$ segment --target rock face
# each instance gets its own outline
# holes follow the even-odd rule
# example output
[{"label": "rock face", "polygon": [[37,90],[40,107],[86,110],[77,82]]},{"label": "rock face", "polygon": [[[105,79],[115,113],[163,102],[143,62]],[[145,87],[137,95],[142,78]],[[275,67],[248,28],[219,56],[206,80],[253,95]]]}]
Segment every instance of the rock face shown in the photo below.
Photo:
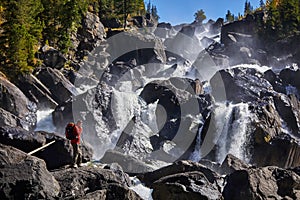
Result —
[{"label": "rock face", "polygon": [[48,88],[52,95],[50,96],[59,104],[63,103],[72,97],[72,95],[77,95],[78,93],[76,89],[73,84],[71,84],[69,80],[65,78],[63,74],[58,70],[47,67],[48,68],[41,68],[37,73],[36,77]]},{"label": "rock face", "polygon": [[83,20],[82,22],[82,26],[78,29],[77,36],[73,43],[74,43],[74,47],[77,48],[76,52],[78,59],[82,59],[83,57],[87,55],[88,52],[90,52],[96,47],[100,45],[100,42],[102,42],[106,36],[106,35],[103,24],[100,21],[99,17],[91,12],[87,12],[86,16]]},{"label": "rock face", "polygon": [[298,199],[300,194],[299,188],[300,184],[300,177],[294,172],[275,167],[264,167],[264,168],[245,170],[241,170],[234,172],[228,176],[226,185],[223,192],[224,200],[228,199],[232,200],[239,199],[266,199],[272,196],[272,198],[277,199],[283,199],[281,198],[290,199]]},{"label": "rock face", "polygon": [[128,186],[130,186],[130,183],[125,181],[120,175],[116,174],[111,170],[94,167],[82,167],[78,169],[68,169],[55,172],[52,173],[55,178],[57,179],[60,184],[61,188],[61,192],[59,193],[59,197],[64,199],[67,198],[75,198],[94,199],[100,197],[106,199],[141,199],[136,193],[128,189]]},{"label": "rock face", "polygon": [[60,186],[53,176],[47,171],[46,166],[43,160],[28,155],[14,148],[10,147],[0,144],[1,149],[0,154],[0,177],[1,175],[0,185],[1,189],[0,196],[1,199],[56,199],[60,190]]},{"label": "rock face", "polygon": [[28,129],[35,125],[36,123],[36,105],[29,101],[22,91],[4,77],[0,75],[0,107],[13,115],[17,118],[17,123],[23,127]]},{"label": "rock face", "polygon": [[48,67],[59,69],[62,69],[67,60],[61,52],[60,52],[56,49],[47,45],[45,45],[45,46],[41,48],[41,53],[39,56],[42,61],[43,59],[43,64],[44,64]]}]

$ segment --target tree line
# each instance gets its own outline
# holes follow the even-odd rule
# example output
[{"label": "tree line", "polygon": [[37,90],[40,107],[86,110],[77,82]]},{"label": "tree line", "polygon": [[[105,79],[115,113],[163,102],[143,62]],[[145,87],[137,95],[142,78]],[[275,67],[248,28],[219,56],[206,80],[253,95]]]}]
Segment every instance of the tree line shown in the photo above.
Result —
[{"label": "tree line", "polygon": [[155,14],[155,18],[158,18],[156,7],[150,4],[150,10],[145,10],[145,5],[143,0],[56,0],[0,0],[0,71],[4,72],[9,77],[14,77],[19,73],[31,72],[40,62],[35,56],[40,47],[47,44],[56,48],[62,52],[67,53],[72,44],[71,39],[72,34],[76,34],[77,29],[81,26],[82,20],[88,10],[98,15],[102,19],[109,19],[116,18],[125,23],[129,16],[144,15],[147,11],[151,14]]}]

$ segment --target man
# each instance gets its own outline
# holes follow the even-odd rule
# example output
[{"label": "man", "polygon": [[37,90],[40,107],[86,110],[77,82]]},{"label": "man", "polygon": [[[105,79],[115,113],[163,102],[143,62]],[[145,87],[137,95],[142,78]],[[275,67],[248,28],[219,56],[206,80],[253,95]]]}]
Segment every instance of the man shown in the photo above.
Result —
[{"label": "man", "polygon": [[76,136],[76,138],[71,140],[71,144],[73,148],[73,165],[71,165],[75,168],[77,168],[77,166],[81,166],[82,158],[82,153],[80,147],[80,137],[82,133],[82,121],[80,120],[78,120],[74,128],[74,133]]},{"label": "man", "polygon": [[197,78],[196,78],[193,84],[193,88],[196,95],[199,95],[204,93],[203,89],[203,85],[201,81]]}]

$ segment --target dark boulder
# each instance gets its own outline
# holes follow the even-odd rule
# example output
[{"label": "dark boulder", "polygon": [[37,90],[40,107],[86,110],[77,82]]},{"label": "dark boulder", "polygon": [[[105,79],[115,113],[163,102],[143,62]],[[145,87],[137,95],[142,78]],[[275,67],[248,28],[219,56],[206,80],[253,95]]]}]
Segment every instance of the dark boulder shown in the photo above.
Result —
[{"label": "dark boulder", "polygon": [[294,70],[287,68],[282,70],[281,69],[279,76],[279,77],[285,85],[291,85],[295,87],[300,91],[300,79],[299,81],[300,74],[300,70],[298,69],[299,70]]},{"label": "dark boulder", "polygon": [[165,177],[169,177],[167,176],[183,173],[192,172],[194,171],[201,172],[211,184],[213,184],[217,187],[218,187],[218,183],[221,179],[217,173],[198,163],[190,161],[176,161],[176,162],[168,166],[159,169],[152,172],[148,172],[143,174],[138,175],[138,177],[145,185],[149,187],[153,187],[155,181],[157,181],[162,178]]},{"label": "dark boulder", "polygon": [[104,27],[109,28],[121,28],[122,26],[122,25],[121,21],[115,18],[109,19],[104,19],[106,18],[102,19],[101,20],[101,21],[104,26]]},{"label": "dark boulder", "polygon": [[[48,143],[54,140],[55,140],[55,143],[54,143],[43,150],[36,153],[34,155],[42,159],[46,162],[47,167],[49,170],[56,169],[62,167],[66,165],[72,164],[73,152],[72,147],[69,140],[65,139],[65,138],[55,134],[39,131],[34,133],[36,134],[40,134],[44,136],[46,140],[46,143]],[[92,160],[93,152],[92,148],[86,144],[82,143],[81,145],[82,157],[82,162],[84,163]]]},{"label": "dark boulder", "polygon": [[9,112],[1,108],[0,109],[0,126],[6,126],[15,127],[19,124],[20,124],[19,120],[16,116]]},{"label": "dark boulder", "polygon": [[43,60],[43,64],[44,64],[48,67],[59,69],[63,68],[65,63],[66,63],[67,59],[65,58],[63,54],[56,49],[47,45],[44,45],[40,50],[40,55],[38,55],[39,59]]},{"label": "dark boulder", "polygon": [[71,84],[69,80],[66,78],[64,76],[59,70],[46,67],[48,68],[41,68],[38,70],[36,75],[39,80],[49,89],[52,95],[50,96],[59,104],[60,104],[66,101],[72,97],[72,95],[77,95],[78,93],[76,89],[73,84]]},{"label": "dark boulder", "polygon": [[0,143],[3,144],[7,145],[12,146],[27,153],[36,149],[42,146],[46,143],[46,139],[42,134],[33,132],[34,131],[28,131],[20,127],[15,127],[3,126],[5,127],[0,127]]},{"label": "dark boulder", "polygon": [[123,169],[126,173],[135,174],[144,173],[149,172],[154,170],[154,168],[153,168],[141,161],[137,159],[132,156],[128,155],[124,155],[123,153],[113,150],[107,150],[104,155],[101,159],[100,161],[103,163],[111,164],[112,163],[118,163]]},{"label": "dark boulder", "polygon": [[271,197],[275,199],[299,199],[300,178],[297,174],[291,171],[286,170],[275,167],[263,167],[265,168],[242,170],[236,171],[229,175],[227,179],[227,183],[224,189],[223,194],[225,200],[228,199],[232,200],[239,199],[266,199]]},{"label": "dark boulder", "polygon": [[223,162],[221,166],[221,174],[230,174],[234,172],[234,171],[247,169],[251,166],[241,160],[230,154],[228,154]]},{"label": "dark boulder", "polygon": [[1,187],[0,196],[1,199],[56,199],[60,191],[60,187],[58,183],[55,179],[47,170],[44,161],[35,157],[27,155],[23,152],[12,147],[7,146],[0,144],[0,177],[1,175],[0,184],[0,189]]},{"label": "dark boulder", "polygon": [[89,167],[81,167],[77,169],[68,169],[51,172],[60,184],[61,190],[59,197],[64,199],[67,198],[85,198],[86,194],[90,198],[97,196],[106,196],[106,199],[130,199],[131,196],[134,199],[140,199],[138,195],[134,192],[129,190],[128,187],[130,184],[117,174],[111,170],[107,169],[103,169],[96,166],[92,167],[93,166]]},{"label": "dark boulder", "polygon": [[206,177],[202,172],[192,171],[193,172],[188,172],[175,174],[164,177],[154,182],[153,187],[153,191],[152,195],[154,199],[187,199],[192,200],[217,199],[215,200],[223,199],[221,193],[216,186],[209,182]]},{"label": "dark boulder", "polygon": [[214,75],[210,81],[212,89],[212,94],[216,101],[222,101],[226,100],[231,101],[234,103],[247,102],[255,101],[268,95],[272,92],[272,85],[266,80],[262,78],[262,74],[256,70],[251,68],[235,68],[229,69],[221,70]]},{"label": "dark boulder", "polygon": [[29,129],[36,125],[36,105],[28,100],[28,99],[20,89],[18,88],[4,77],[0,75],[0,107],[16,116],[18,119],[19,125],[23,127],[24,128]]},{"label": "dark boulder", "polygon": [[58,105],[57,104],[52,98],[53,98],[51,93],[49,89],[40,81],[32,74],[23,74],[18,76],[18,80],[16,82],[16,86],[27,96],[29,100],[37,104],[38,109],[49,108],[53,108]]}]

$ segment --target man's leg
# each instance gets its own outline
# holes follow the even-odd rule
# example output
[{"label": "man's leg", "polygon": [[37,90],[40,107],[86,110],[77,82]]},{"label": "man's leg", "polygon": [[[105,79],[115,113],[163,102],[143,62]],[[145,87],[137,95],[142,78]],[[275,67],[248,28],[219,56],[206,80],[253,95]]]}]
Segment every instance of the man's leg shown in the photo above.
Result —
[{"label": "man's leg", "polygon": [[77,155],[77,159],[76,162],[78,166],[80,166],[82,162],[82,152],[80,146],[81,145],[77,145],[78,147],[77,151],[78,149],[77,153],[78,151]]},{"label": "man's leg", "polygon": [[73,150],[73,161],[72,165],[75,166],[76,166],[77,161],[79,152],[78,153],[78,149],[79,149],[77,144],[72,144]]}]

